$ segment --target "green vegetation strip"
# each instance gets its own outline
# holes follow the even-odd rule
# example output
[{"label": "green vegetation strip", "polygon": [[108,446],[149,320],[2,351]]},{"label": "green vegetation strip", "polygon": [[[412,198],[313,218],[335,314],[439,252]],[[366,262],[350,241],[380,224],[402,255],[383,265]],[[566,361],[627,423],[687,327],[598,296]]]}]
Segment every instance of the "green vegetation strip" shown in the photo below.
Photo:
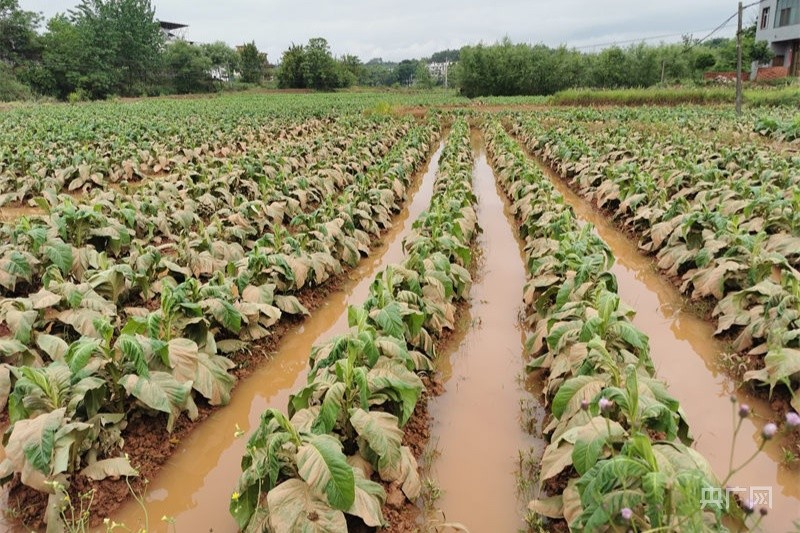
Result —
[{"label": "green vegetation strip", "polygon": [[529,280],[524,294],[528,325],[534,333],[528,342],[529,372],[539,371],[544,378],[544,393],[552,417],[543,432],[549,441],[542,459],[540,477],[543,489],[552,495],[532,501],[529,509],[545,517],[565,519],[572,531],[631,530],[697,531],[723,529],[721,521],[729,511],[719,506],[703,506],[704,491],[720,487],[707,461],[690,447],[687,425],[677,401],[668,394],[665,384],[655,379],[647,337],[630,322],[634,312],[619,300],[616,278],[609,270],[615,259],[606,244],[593,233],[591,225],[581,225],[572,210],[534,162],[528,159],[514,140],[495,122],[485,127],[489,156],[500,182],[509,197],[525,243]]},{"label": "green vegetation strip", "polygon": [[[82,248],[55,235],[77,228],[59,216],[17,222],[13,240],[3,247],[2,277],[8,297],[0,302],[0,322],[12,336],[0,338],[0,407],[7,408],[11,425],[4,438],[7,457],[0,465],[0,478],[5,483],[13,478],[35,490],[51,494],[47,517],[51,525],[60,519],[59,510],[72,478],[79,475],[93,480],[138,474],[124,454],[125,428],[133,415],[162,413],[169,432],[183,411],[192,419],[198,414],[196,400],[202,399],[212,406],[227,404],[235,380],[230,370],[236,365],[226,355],[258,347],[251,342],[267,337],[283,315],[308,313],[296,296],[304,287],[320,287],[369,252],[369,244],[392,224],[391,213],[398,212],[416,170],[422,166],[438,134],[438,125],[433,122],[398,130],[408,132],[392,149],[378,149],[365,174],[359,171],[341,193],[292,225],[293,231],[267,221],[259,228],[234,222],[230,235],[222,233],[223,224],[189,226],[174,235],[184,256],[166,258],[147,239],[113,261],[101,249],[115,250],[109,217],[91,219]],[[231,217],[253,216],[254,224],[264,213],[257,210],[248,212],[237,195]],[[90,214],[116,207],[97,202],[99,207],[83,211]],[[41,286],[41,290],[14,297],[13,292]],[[122,217],[127,224],[136,225],[142,217]],[[75,208],[68,205],[56,207],[62,215]],[[194,218],[192,203],[183,210]]]},{"label": "green vegetation strip", "polygon": [[521,119],[513,129],[532,151],[540,155],[560,171],[582,195],[611,214],[623,226],[641,236],[640,249],[656,255],[658,268],[679,284],[681,291],[695,299],[713,301],[718,333],[732,336],[734,350],[751,357],[758,367],[744,374],[743,379],[768,388],[771,395],[776,386],[786,387],[793,410],[800,411],[800,245],[800,184],[796,158],[761,149],[753,143],[728,145],[700,140],[689,133],[660,133],[655,130],[637,131],[638,116],[658,115],[666,123],[689,123],[700,129],[726,127],[725,115],[687,118],[683,112],[650,111],[621,115],[613,111],[588,114],[600,118],[620,117],[621,128],[588,132],[582,116],[557,115],[557,127],[545,127],[536,119]]},{"label": "green vegetation strip", "polygon": [[[733,105],[735,101],[735,92],[734,88],[714,87],[668,87],[664,88],[628,89],[566,89],[555,94],[549,98],[549,103],[556,105],[584,106],[591,105],[612,105],[633,106],[650,105],[723,104]],[[765,88],[749,89],[744,91],[744,100],[746,104],[757,107],[766,106],[796,106],[800,104],[800,89],[792,87],[784,88]]]},{"label": "green vegetation strip", "polygon": [[415,372],[430,372],[435,358],[435,339],[454,326],[456,302],[467,294],[472,280],[467,268],[471,259],[469,246],[478,229],[474,206],[477,201],[472,191],[472,156],[467,122],[456,121],[442,154],[431,207],[413,224],[414,231],[403,244],[407,256],[401,264],[389,266],[376,276],[365,304],[348,309],[350,331],[312,349],[308,384],[289,399],[288,416],[273,408],[263,413],[259,427],[250,438],[237,490],[233,495],[230,510],[243,530],[286,532],[306,530],[346,531],[345,513],[361,519],[368,527],[385,526],[381,509],[386,497],[383,487],[373,480],[398,483],[409,500],[417,499],[421,489],[416,460],[408,447],[402,445],[403,428],[413,414],[424,385]]}]

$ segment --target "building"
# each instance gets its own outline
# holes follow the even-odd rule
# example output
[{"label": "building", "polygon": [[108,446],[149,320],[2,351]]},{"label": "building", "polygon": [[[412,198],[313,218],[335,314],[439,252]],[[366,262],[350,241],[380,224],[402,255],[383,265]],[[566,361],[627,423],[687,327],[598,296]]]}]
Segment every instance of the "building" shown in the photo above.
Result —
[{"label": "building", "polygon": [[185,40],[184,32],[183,30],[188,27],[188,25],[177,23],[163,21],[159,20],[159,24],[166,43],[170,43],[179,40]]},{"label": "building", "polygon": [[759,13],[757,22],[756,41],[768,41],[775,56],[774,56],[771,67],[785,67],[791,76],[799,75],[800,59],[800,0],[761,0],[759,7]]}]

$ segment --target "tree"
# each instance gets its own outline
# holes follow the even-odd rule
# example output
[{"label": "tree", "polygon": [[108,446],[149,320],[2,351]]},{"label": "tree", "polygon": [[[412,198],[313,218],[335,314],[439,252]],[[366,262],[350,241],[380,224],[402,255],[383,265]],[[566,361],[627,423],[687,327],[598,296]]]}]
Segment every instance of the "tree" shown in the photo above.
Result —
[{"label": "tree", "polygon": [[39,51],[36,29],[41,22],[42,18],[40,14],[33,12],[21,10],[18,4],[18,0],[0,0],[0,61],[3,61],[15,67],[25,60],[35,59]]},{"label": "tree", "polygon": [[437,52],[431,55],[430,62],[439,63],[448,62],[453,63],[458,62],[460,58],[460,50],[456,49],[450,50],[445,50]]},{"label": "tree", "polygon": [[341,82],[340,86],[350,86],[355,85],[362,76],[363,66],[360,59],[354,55],[344,55],[339,61]]},{"label": "tree", "polygon": [[164,63],[175,91],[180,94],[209,91],[212,87],[212,82],[210,72],[214,63],[204,52],[203,48],[191,44],[184,41],[177,41],[166,48],[164,55]]},{"label": "tree", "polygon": [[395,83],[394,69],[396,65],[389,63],[384,63],[380,58],[371,60],[362,66],[360,75],[358,81],[358,85],[369,86],[389,86]]},{"label": "tree", "polygon": [[414,60],[404,60],[400,62],[395,70],[395,81],[401,85],[411,85],[413,82],[415,73],[417,72],[418,61]]},{"label": "tree", "polygon": [[277,74],[278,80],[278,87],[286,89],[299,89],[306,88],[303,72],[303,65],[305,54],[304,46],[292,44],[289,49],[283,52],[280,66]]},{"label": "tree", "polygon": [[266,55],[259,52],[254,42],[246,44],[239,49],[239,63],[241,71],[241,76],[243,82],[250,83],[260,83],[263,79],[266,63]]},{"label": "tree", "polygon": [[153,78],[154,73],[158,71],[164,40],[150,0],[84,0],[70,13],[72,22],[77,26],[81,47],[78,51],[82,73],[78,85],[93,96],[102,98],[110,94],[123,94],[133,95],[141,93]]},{"label": "tree", "polygon": [[48,20],[47,31],[42,37],[42,43],[43,49],[40,75],[32,83],[34,89],[43,94],[48,94],[64,99],[71,93],[77,90],[80,79],[82,53],[80,49],[82,45],[78,28],[64,15],[58,15]]},{"label": "tree", "polygon": [[210,60],[212,76],[220,80],[232,81],[234,73],[239,69],[239,54],[225,43],[221,41],[218,41],[213,43],[201,45],[202,51],[206,57]]},{"label": "tree", "polygon": [[323,38],[311,38],[306,46],[302,64],[303,76],[305,84],[308,88],[312,88],[318,90],[330,90],[341,86],[340,78],[336,62],[331,53],[327,40]]},{"label": "tree", "polygon": [[694,61],[694,65],[697,70],[704,72],[714,66],[717,60],[713,53],[707,51],[703,51],[696,56]]},{"label": "tree", "polygon": [[434,80],[426,63],[419,60],[414,76],[414,82],[416,86],[423,88],[428,89],[432,88],[435,84],[435,80]]}]

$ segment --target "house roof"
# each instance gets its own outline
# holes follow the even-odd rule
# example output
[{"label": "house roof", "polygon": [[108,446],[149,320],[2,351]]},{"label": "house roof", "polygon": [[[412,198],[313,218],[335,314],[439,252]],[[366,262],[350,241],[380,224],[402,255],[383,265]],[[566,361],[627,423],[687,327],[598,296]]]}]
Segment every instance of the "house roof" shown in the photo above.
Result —
[{"label": "house roof", "polygon": [[175,30],[188,27],[189,26],[185,24],[162,21],[158,20],[159,23],[161,28],[167,30]]}]

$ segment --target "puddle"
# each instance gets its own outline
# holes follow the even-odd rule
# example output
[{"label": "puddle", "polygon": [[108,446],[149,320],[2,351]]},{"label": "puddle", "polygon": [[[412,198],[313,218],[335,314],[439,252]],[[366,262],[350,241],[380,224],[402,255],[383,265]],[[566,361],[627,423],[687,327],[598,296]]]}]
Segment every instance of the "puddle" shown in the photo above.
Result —
[{"label": "puddle", "polygon": [[527,502],[518,502],[516,476],[520,454],[539,442],[521,427],[521,401],[530,397],[519,382],[524,367],[523,356],[525,334],[519,323],[526,274],[519,244],[512,230],[513,219],[497,186],[480,139],[473,139],[476,156],[474,186],[478,199],[478,221],[484,231],[478,241],[482,252],[470,298],[469,322],[463,337],[451,343],[451,353],[440,353],[439,366],[445,385],[445,393],[429,402],[429,411],[432,417],[431,442],[441,454],[434,462],[432,472],[444,495],[435,505],[444,512],[445,520],[461,523],[474,532],[494,531],[513,532],[524,526],[524,508]]},{"label": "puddle", "polygon": [[[414,190],[410,189],[408,207],[396,217],[392,230],[384,236],[384,243],[350,273],[341,290],[331,294],[322,305],[301,326],[285,335],[274,358],[247,379],[237,385],[230,404],[217,412],[193,431],[162,469],[156,479],[151,480],[145,498],[150,531],[167,531],[167,526],[159,519],[164,516],[174,517],[176,530],[182,532],[212,531],[217,532],[237,531],[236,523],[228,513],[229,499],[240,473],[240,463],[248,437],[257,426],[261,412],[270,407],[285,411],[289,396],[305,384],[311,346],[347,330],[347,305],[364,302],[375,273],[388,264],[400,262],[403,258],[402,241],[409,232],[412,223],[429,205],[443,144],[440,144]],[[134,502],[130,502],[111,518],[134,530],[144,525],[142,509]],[[245,434],[240,438],[234,438],[237,423]]]},{"label": "puddle", "polygon": [[[641,254],[634,242],[616,228],[610,220],[575,193],[553,172],[540,162],[540,166],[555,185],[581,220],[593,224],[599,236],[608,244],[617,260],[612,270],[618,279],[620,298],[637,311],[634,324],[650,337],[651,354],[658,377],[668,383],[671,394],[679,400],[685,412],[695,440],[694,447],[707,458],[721,480],[727,475],[733,429],[731,395],[734,391],[739,401],[749,404],[757,416],[744,421],[737,442],[734,467],[754,454],[760,444],[760,433],[764,423],[775,416],[768,403],[736,389],[735,382],[717,367],[717,360],[726,347],[713,337],[714,328],[710,323],[683,309],[683,299],[672,283],[658,273],[651,259]],[[739,495],[748,500],[750,489],[771,490],[772,504],[768,515],[762,522],[762,530],[773,532],[794,531],[793,521],[800,519],[800,471],[783,467],[780,438],[775,440],[749,465],[729,481],[729,486],[746,489]]]}]

